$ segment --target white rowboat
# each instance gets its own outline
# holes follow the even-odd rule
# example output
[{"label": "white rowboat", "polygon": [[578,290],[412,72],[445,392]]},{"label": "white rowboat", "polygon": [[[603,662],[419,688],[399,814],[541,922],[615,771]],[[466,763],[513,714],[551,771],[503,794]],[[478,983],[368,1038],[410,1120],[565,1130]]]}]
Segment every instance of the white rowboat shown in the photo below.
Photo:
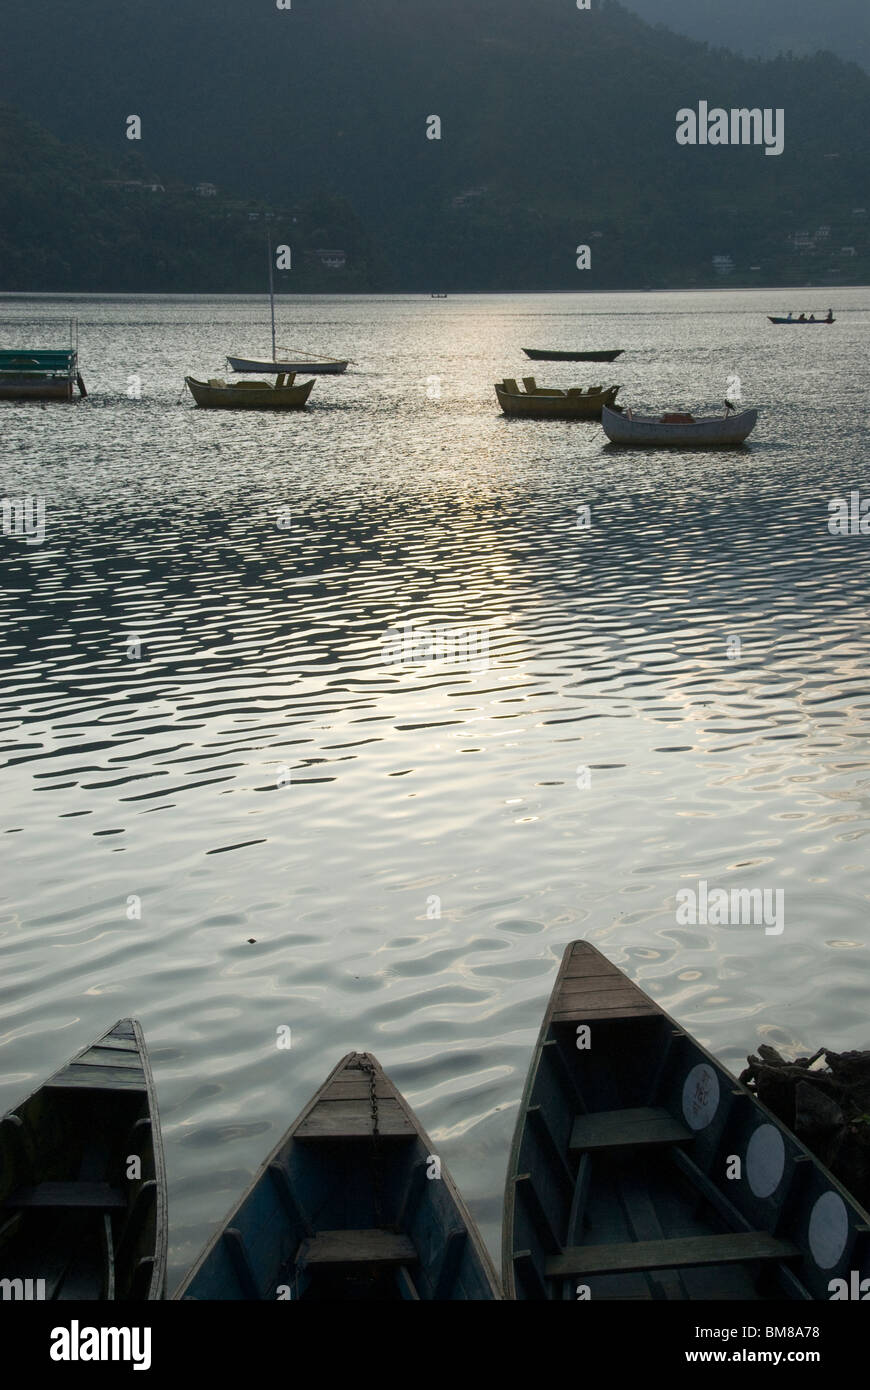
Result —
[{"label": "white rowboat", "polygon": [[249,372],[271,374],[302,372],[316,375],[327,374],[339,374],[345,372],[349,361],[329,358],[315,359],[300,358],[276,360],[269,360],[228,356],[227,361],[233,372]]},{"label": "white rowboat", "polygon": [[602,426],[609,442],[622,445],[653,447],[724,447],[740,445],[745,441],[757,423],[758,411],[750,410],[716,417],[696,418],[689,416],[639,417],[628,412],[616,412],[604,406],[602,412]]}]

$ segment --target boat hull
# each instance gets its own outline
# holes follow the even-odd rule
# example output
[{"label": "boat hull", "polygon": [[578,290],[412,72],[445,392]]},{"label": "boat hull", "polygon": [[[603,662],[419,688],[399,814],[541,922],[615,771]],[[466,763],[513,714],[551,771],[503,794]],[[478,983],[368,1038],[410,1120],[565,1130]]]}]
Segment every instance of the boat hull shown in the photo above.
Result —
[{"label": "boat hull", "polygon": [[558,361],[585,361],[612,362],[622,354],[624,350],[597,350],[582,352],[551,350],[543,350],[523,348],[524,354],[533,360]]},{"label": "boat hull", "polygon": [[198,406],[217,409],[296,410],[305,408],[315,382],[311,380],[299,386],[279,387],[258,383],[246,383],[213,385],[186,376],[185,381]]},{"label": "boat hull", "polygon": [[605,407],[602,413],[602,426],[609,441],[615,444],[639,447],[685,448],[734,447],[744,443],[757,423],[758,411],[751,410],[725,417],[714,417],[686,423],[663,422],[654,418],[633,418],[624,412],[615,412]]},{"label": "boat hull", "polygon": [[818,326],[823,325],[830,326],[837,321],[835,318],[831,319],[824,318],[811,320],[790,319],[781,317],[768,316],[770,322],[775,325],[780,326]]},{"label": "boat hull", "polygon": [[804,1146],[744,1087],[668,1015],[588,942],[576,941],[567,947],[529,1069],[509,1162],[503,1230],[503,1280],[506,1298],[567,1300],[639,1298],[749,1300],[772,1298],[828,1300],[832,1278],[870,1277],[870,1218]]},{"label": "boat hull", "polygon": [[604,406],[614,406],[620,386],[614,386],[605,391],[588,394],[566,392],[516,391],[507,390],[503,384],[496,384],[495,389],[499,404],[506,415],[534,419],[573,419],[600,420]]},{"label": "boat hull", "polygon": [[[137,1020],[123,1019],[0,1121],[0,1279],[45,1279],[45,1299],[104,1301],[154,1301],[165,1294],[168,1233],[166,1177],[156,1097],[142,1030]],[[139,1160],[138,1175],[128,1178],[133,1155]]]},{"label": "boat hull", "polygon": [[381,1300],[488,1300],[501,1298],[497,1277],[473,1222],[446,1168],[432,1168],[437,1150],[398,1091],[371,1055],[352,1053],[343,1058],[270,1155],[248,1189],[172,1297],[176,1299],[273,1301],[278,1298],[336,1301]]},{"label": "boat hull", "polygon": [[349,364],[347,360],[305,361],[277,361],[231,357],[227,357],[227,361],[233,372],[249,372],[275,375],[283,373],[303,373],[315,375],[340,374],[345,372]]}]

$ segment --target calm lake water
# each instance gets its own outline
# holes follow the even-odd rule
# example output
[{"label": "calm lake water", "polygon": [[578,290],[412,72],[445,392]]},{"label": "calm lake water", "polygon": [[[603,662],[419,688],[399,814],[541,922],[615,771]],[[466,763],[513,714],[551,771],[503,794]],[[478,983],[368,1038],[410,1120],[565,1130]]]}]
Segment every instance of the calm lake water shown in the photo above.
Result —
[{"label": "calm lake water", "polygon": [[[122,1015],[141,1017],[153,1052],[170,1177],[172,1287],[305,1100],[346,1050],[373,1050],[411,1101],[464,1191],[496,1257],[507,1150],[529,1055],[565,942],[589,937],[735,1070],[761,1041],[796,1049],[868,1047],[870,755],[868,615],[870,536],[832,536],[827,504],[859,487],[869,496],[867,368],[870,290],[827,291],[503,297],[299,299],[281,305],[279,342],[356,359],[345,377],[318,379],[307,413],[283,416],[196,411],[183,387],[183,375],[222,376],[224,353],[267,348],[268,304],[262,299],[152,298],[0,301],[2,346],[62,346],[65,330],[48,321],[77,314],[88,400],[70,406],[0,404],[3,495],[45,497],[45,543],[0,536],[2,830],[7,837],[0,914],[0,1112]],[[618,382],[631,406],[719,411],[731,376],[762,416],[747,450],[715,454],[612,450],[597,424],[505,420],[491,384],[529,371],[553,386]],[[785,930],[678,922],[676,894],[703,879],[712,887],[783,890]],[[528,364],[521,346],[624,347],[614,365]],[[443,652],[403,664],[382,639],[407,624],[442,638]],[[829,308],[839,317],[833,329],[773,329],[765,314]],[[275,1045],[281,1026],[293,1030],[289,1052]]]}]

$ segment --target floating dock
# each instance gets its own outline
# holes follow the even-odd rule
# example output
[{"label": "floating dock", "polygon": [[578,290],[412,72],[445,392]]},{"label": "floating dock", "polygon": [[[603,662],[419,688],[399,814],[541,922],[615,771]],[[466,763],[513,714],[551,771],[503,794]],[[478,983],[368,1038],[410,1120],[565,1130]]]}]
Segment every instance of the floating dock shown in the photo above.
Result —
[{"label": "floating dock", "polygon": [[29,399],[38,400],[72,400],[76,383],[82,395],[86,395],[77,365],[77,354],[75,350],[0,350],[0,399],[15,400]]},{"label": "floating dock", "polygon": [[71,320],[69,326],[69,347],[64,349],[24,348],[0,350],[0,400],[73,400],[76,385],[82,398],[88,394],[78,367],[78,325],[76,320]]}]

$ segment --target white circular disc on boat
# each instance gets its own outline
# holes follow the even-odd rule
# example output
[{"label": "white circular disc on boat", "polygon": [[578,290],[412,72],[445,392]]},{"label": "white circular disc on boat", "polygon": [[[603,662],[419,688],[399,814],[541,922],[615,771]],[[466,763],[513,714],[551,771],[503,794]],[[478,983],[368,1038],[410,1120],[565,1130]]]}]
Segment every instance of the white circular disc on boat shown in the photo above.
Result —
[{"label": "white circular disc on boat", "polygon": [[849,1235],[849,1221],[848,1212],[842,1199],[836,1192],[830,1191],[821,1196],[814,1205],[810,1216],[808,1236],[811,1253],[818,1266],[825,1271],[836,1265],[843,1255]]},{"label": "white circular disc on boat", "polygon": [[767,1198],[775,1192],[783,1176],[785,1164],[785,1146],[781,1133],[773,1124],[761,1124],[752,1134],[746,1151],[746,1176],[752,1193],[758,1198]]},{"label": "white circular disc on boat", "polygon": [[720,1094],[718,1076],[710,1065],[703,1063],[692,1068],[684,1084],[682,1098],[683,1115],[691,1129],[698,1131],[710,1124],[718,1110]]}]

